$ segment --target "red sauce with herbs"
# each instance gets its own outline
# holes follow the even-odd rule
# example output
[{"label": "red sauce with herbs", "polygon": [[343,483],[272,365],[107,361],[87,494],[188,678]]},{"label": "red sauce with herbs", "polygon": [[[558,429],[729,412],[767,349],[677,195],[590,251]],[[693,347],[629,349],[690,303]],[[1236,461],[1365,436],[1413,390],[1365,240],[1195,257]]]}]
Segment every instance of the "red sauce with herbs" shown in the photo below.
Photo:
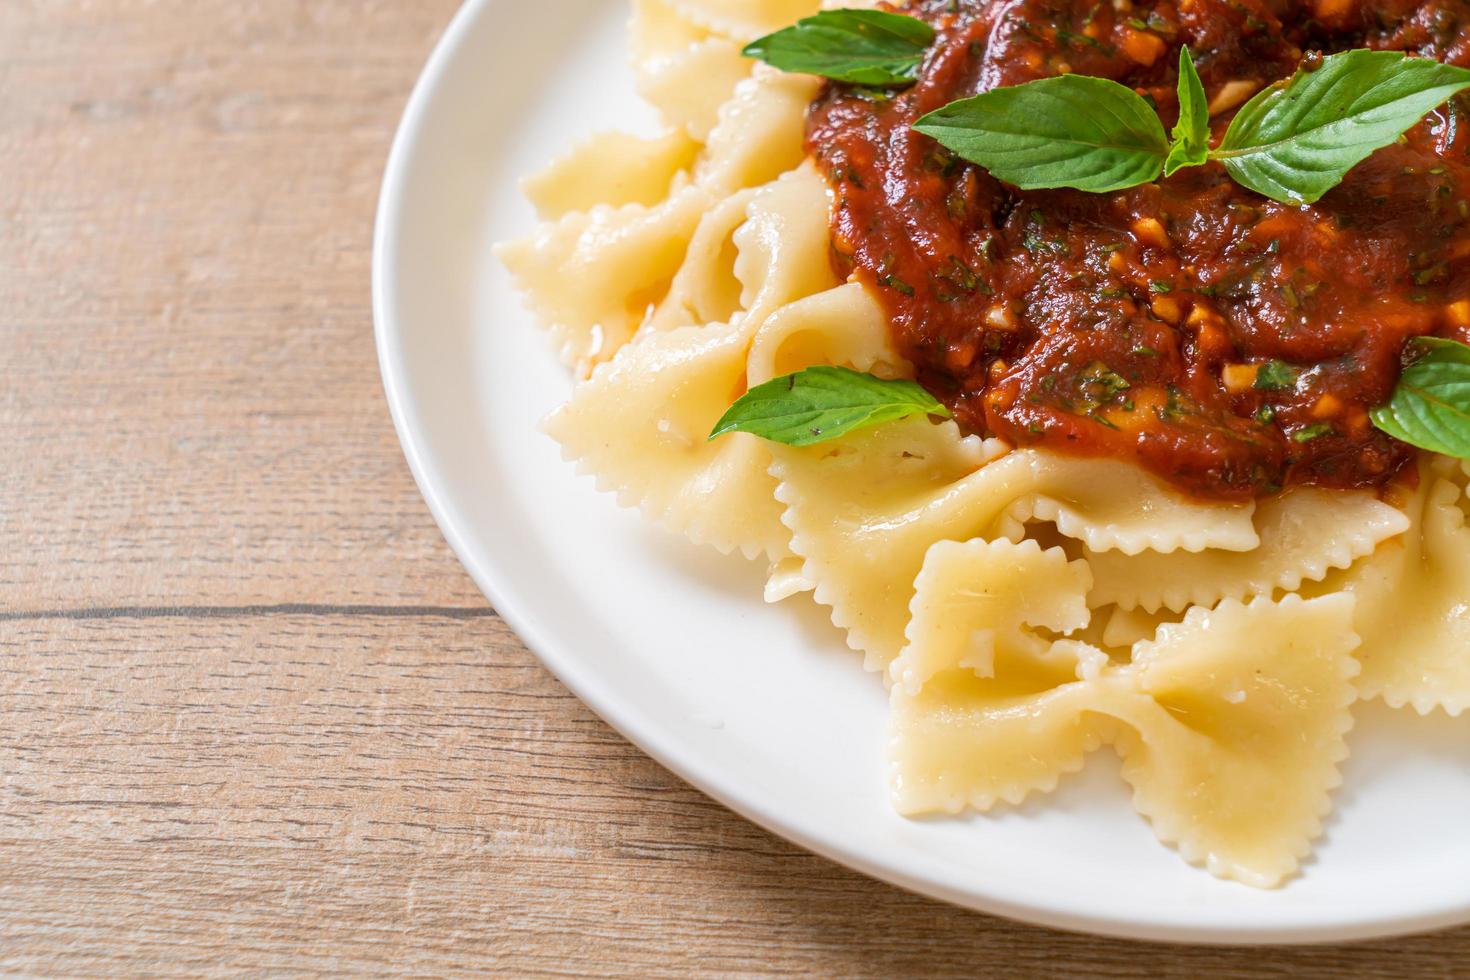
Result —
[{"label": "red sauce with herbs", "polygon": [[809,113],[808,144],[835,192],[833,243],[836,265],[876,288],[890,315],[896,340],[928,387],[968,429],[1075,454],[1131,458],[1196,496],[1245,500],[1295,484],[1381,488],[1412,459],[1414,450],[1371,427],[1368,411],[1390,397],[1408,338],[1431,333],[1470,342],[1470,99],[1460,96],[1431,114],[1401,141],[1374,154],[1315,205],[1301,208],[1279,204],[1234,184],[1216,163],[1151,184],[1103,195],[1064,190],[1023,192],[998,182],[909,128],[920,115],[977,92],[1066,72],[1111,77],[1154,99],[1167,128],[1178,116],[1175,89],[1179,45],[1189,45],[1211,99],[1212,124],[1218,138],[1236,108],[1263,86],[1291,75],[1303,57],[1360,47],[1395,49],[1470,67],[1470,0],[1162,0],[1152,3],[1069,0],[920,0],[906,9],[939,31],[914,86],[894,93],[831,85]]}]

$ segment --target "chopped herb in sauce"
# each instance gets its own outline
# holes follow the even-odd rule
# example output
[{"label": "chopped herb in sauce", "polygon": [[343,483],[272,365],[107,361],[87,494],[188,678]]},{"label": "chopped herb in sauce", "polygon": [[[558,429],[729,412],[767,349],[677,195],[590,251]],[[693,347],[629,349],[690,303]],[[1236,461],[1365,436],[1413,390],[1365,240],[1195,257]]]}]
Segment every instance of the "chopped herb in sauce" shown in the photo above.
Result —
[{"label": "chopped herb in sauce", "polygon": [[877,280],[879,284],[902,293],[903,295],[911,297],[915,295],[915,291],[912,286],[895,275],[888,274],[881,277]]},{"label": "chopped herb in sauce", "polygon": [[1335,432],[1334,426],[1328,423],[1316,423],[1294,432],[1291,437],[1295,442],[1306,443],[1331,434]]},{"label": "chopped herb in sauce", "polygon": [[1270,360],[1260,365],[1255,376],[1254,387],[1259,390],[1268,391],[1280,391],[1290,389],[1295,385],[1299,372],[1288,364],[1278,360]]}]

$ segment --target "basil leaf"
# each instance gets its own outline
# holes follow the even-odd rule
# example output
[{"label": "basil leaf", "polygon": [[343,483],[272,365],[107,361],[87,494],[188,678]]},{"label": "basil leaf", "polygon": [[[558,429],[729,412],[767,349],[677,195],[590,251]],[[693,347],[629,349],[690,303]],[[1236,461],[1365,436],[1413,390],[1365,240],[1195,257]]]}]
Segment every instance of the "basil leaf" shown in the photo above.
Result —
[{"label": "basil leaf", "polygon": [[1448,339],[1421,337],[1411,343],[1420,356],[1404,370],[1388,403],[1372,411],[1372,420],[1379,429],[1402,441],[1424,449],[1461,458],[1470,458],[1470,347]]},{"label": "basil leaf", "polygon": [[1092,192],[1119,190],[1157,179],[1169,146],[1161,124],[1150,105],[1132,90],[1114,81],[1089,76],[1065,75],[992,90],[949,104],[922,117],[913,126],[960,156],[987,169],[994,177],[1023,189],[1069,187]]},{"label": "basil leaf", "polygon": [[757,58],[784,71],[814,74],[838,81],[871,86],[907,85],[915,81],[922,56],[935,37],[935,31],[926,23],[913,17],[873,10],[841,9],[824,11],[750,43],[742,50],[745,57]]},{"label": "basil leaf", "polygon": [[842,367],[818,366],[770,380],[749,390],[735,402],[714,427],[710,440],[728,432],[742,431],[791,446],[806,446],[835,438],[860,427],[891,421],[918,413],[949,417],[949,410],[914,381],[884,379]]},{"label": "basil leaf", "polygon": [[1210,131],[1207,96],[1187,45],[1180,48],[1178,88],[1179,119],[1171,134],[1173,140],[1164,164],[1164,175],[1169,176],[1184,167],[1203,165],[1208,158]]},{"label": "basil leaf", "polygon": [[1222,162],[1233,178],[1244,186],[1283,203],[1306,204],[1314,202],[1343,179],[1348,171],[1377,149],[1389,143],[1454,94],[1470,86],[1470,71],[1422,58],[1406,58],[1402,52],[1357,50],[1327,56],[1315,71],[1299,70],[1287,84],[1267,88],[1246,103],[1233,119],[1221,143],[1209,156]]}]

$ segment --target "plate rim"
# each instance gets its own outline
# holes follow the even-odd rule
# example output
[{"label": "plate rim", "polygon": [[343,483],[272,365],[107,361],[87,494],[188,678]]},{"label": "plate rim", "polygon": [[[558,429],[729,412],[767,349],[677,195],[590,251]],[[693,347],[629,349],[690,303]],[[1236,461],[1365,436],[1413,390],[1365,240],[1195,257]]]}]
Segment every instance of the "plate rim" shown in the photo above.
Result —
[{"label": "plate rim", "polygon": [[394,311],[397,307],[393,273],[411,164],[421,133],[444,78],[479,19],[491,9],[514,0],[463,0],[432,50],[413,87],[395,131],[381,183],[372,238],[371,288],[375,343],[383,389],[398,439],[418,490],[451,550],[501,619],[552,674],[597,715],[641,751],[710,798],[775,835],[852,870],[922,896],[1036,926],[1138,941],[1227,945],[1256,944],[1316,944],[1398,936],[1446,928],[1470,922],[1470,903],[1400,914],[1370,914],[1352,919],[1280,926],[1196,923],[1185,927],[1176,922],[1070,911],[975,889],[963,890],[907,872],[903,867],[806,830],[700,766],[679,749],[676,741],[648,730],[652,722],[581,676],[576,658],[543,632],[499,583],[501,575],[471,547],[456,520],[427,449],[422,424],[412,406],[403,355],[406,332]]}]

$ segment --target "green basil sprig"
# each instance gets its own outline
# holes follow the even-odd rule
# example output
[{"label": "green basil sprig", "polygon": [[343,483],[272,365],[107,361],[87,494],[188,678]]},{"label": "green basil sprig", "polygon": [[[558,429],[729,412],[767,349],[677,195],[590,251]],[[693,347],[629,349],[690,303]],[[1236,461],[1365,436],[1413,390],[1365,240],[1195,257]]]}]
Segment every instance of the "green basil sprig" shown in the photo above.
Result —
[{"label": "green basil sprig", "polygon": [[748,44],[742,54],[764,61],[785,71],[813,74],[839,81],[869,86],[896,86],[912,84],[925,51],[935,38],[935,31],[926,23],[913,17],[873,10],[843,9],[822,12]]},{"label": "green basil sprig", "polygon": [[949,410],[915,382],[904,380],[887,380],[843,367],[816,366],[757,385],[739,398],[717,423],[709,436],[710,440],[729,432],[745,432],[787,445],[806,446],[836,438],[855,429],[919,414],[949,417]]},{"label": "green basil sprig", "polygon": [[1164,175],[1168,177],[1183,167],[1203,165],[1207,160],[1211,133],[1207,103],[1208,98],[1188,48],[1181,46],[1179,62],[1179,76],[1177,88],[1179,105],[1179,119],[1171,134],[1172,142],[1163,166]]},{"label": "green basil sprig", "polygon": [[1422,337],[1411,342],[1410,353],[1419,355],[1403,372],[1389,402],[1373,411],[1372,420],[1377,427],[1395,438],[1420,448],[1461,458],[1470,458],[1470,346],[1442,338]]},{"label": "green basil sprig", "polygon": [[913,128],[1020,188],[1070,187],[1088,191],[1114,190],[1151,181],[1164,173],[1218,159],[1238,183],[1282,203],[1307,204],[1316,201],[1373,151],[1388,144],[1453,95],[1470,87],[1470,70],[1389,51],[1355,50],[1327,56],[1315,70],[1299,70],[1291,79],[1259,92],[1234,117],[1218,148],[1209,150],[1203,89],[1186,48],[1181,53],[1179,89],[1182,116],[1168,144],[1155,118],[1152,127],[1140,118],[1153,112],[1143,97],[1119,83],[1071,74],[993,90],[949,105],[918,119]]}]

